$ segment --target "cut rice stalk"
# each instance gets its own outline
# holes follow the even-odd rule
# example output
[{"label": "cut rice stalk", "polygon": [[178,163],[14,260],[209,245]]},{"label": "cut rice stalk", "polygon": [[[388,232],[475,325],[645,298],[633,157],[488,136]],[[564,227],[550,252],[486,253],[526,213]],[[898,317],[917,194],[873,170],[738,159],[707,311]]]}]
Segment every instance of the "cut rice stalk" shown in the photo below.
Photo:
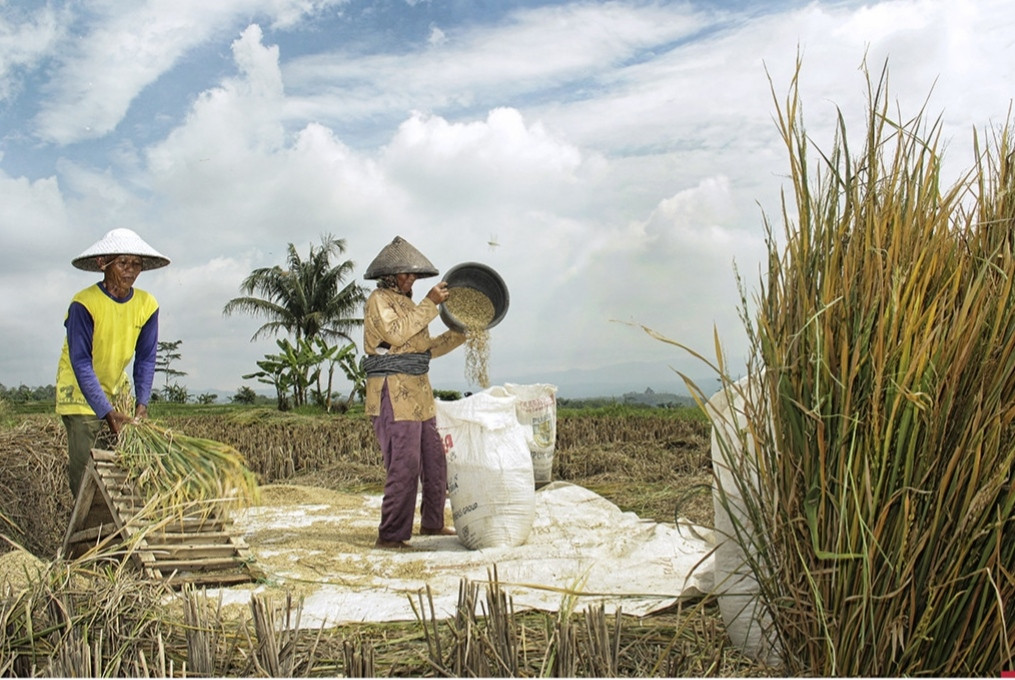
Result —
[{"label": "cut rice stalk", "polygon": [[137,490],[148,500],[159,496],[159,508],[165,510],[172,508],[189,507],[212,501],[219,507],[243,507],[257,502],[257,483],[255,474],[248,469],[241,453],[230,445],[213,440],[189,436],[158,425],[149,420],[139,420],[121,429],[116,448],[122,466]]}]

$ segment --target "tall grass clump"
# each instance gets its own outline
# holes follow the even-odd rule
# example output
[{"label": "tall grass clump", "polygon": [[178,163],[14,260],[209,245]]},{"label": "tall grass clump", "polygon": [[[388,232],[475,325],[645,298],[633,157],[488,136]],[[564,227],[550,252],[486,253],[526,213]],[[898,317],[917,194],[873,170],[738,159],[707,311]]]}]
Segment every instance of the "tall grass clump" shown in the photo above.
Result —
[{"label": "tall grass clump", "polygon": [[789,155],[794,200],[783,199],[781,245],[767,217],[768,264],[754,312],[742,311],[752,350],[752,388],[741,394],[747,398],[740,441],[721,443],[726,450],[749,450],[745,466],[734,471],[745,508],[736,531],[758,585],[785,670],[791,675],[846,676],[994,676],[1015,666],[1015,493],[1011,475],[1015,458],[1015,267],[1015,153],[1009,123],[975,141],[976,159],[968,174],[947,187],[941,181],[940,120],[928,121],[923,110],[908,120],[888,108],[887,68],[878,79],[868,74],[866,129],[858,153],[853,151],[841,112],[831,153],[818,152],[815,168],[798,98],[799,65],[784,103],[776,100],[778,126]]}]

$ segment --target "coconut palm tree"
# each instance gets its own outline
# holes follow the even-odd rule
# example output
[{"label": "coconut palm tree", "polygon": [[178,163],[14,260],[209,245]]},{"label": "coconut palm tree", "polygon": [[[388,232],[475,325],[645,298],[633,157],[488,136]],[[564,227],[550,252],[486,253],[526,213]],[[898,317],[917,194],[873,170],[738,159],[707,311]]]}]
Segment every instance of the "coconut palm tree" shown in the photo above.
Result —
[{"label": "coconut palm tree", "polygon": [[244,296],[232,299],[224,307],[223,314],[227,316],[238,310],[269,319],[252,335],[251,342],[264,335],[276,335],[280,330],[292,334],[296,340],[319,338],[326,340],[343,339],[348,342],[354,342],[349,333],[362,325],[364,319],[356,314],[360,311],[366,295],[365,288],[353,282],[343,286],[343,281],[353,272],[354,262],[347,260],[333,267],[330,259],[345,253],[345,241],[329,235],[322,236],[320,249],[311,246],[308,258],[303,260],[292,243],[288,244],[287,267],[276,266],[255,269],[240,285]]}]

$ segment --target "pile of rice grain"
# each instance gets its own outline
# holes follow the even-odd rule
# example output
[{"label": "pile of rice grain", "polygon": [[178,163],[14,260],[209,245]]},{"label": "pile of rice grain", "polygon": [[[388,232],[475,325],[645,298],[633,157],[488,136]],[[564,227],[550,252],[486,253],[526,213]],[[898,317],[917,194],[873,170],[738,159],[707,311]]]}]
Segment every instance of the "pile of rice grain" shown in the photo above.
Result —
[{"label": "pile of rice grain", "polygon": [[43,579],[49,565],[23,549],[16,548],[0,556],[0,594],[11,592],[16,593],[24,592]]},{"label": "pile of rice grain", "polygon": [[495,309],[491,300],[479,290],[467,287],[454,287],[449,290],[449,297],[444,304],[448,311],[465,327],[466,343],[466,366],[465,373],[466,379],[484,389],[489,387],[488,367],[489,349],[489,333],[487,328],[494,317]]}]

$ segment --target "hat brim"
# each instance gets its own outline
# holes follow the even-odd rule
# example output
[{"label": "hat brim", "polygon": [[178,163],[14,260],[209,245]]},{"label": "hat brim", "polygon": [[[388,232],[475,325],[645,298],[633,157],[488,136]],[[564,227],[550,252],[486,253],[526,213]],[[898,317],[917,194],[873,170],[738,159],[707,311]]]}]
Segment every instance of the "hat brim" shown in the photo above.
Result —
[{"label": "hat brim", "polygon": [[408,268],[400,268],[392,269],[376,269],[369,271],[364,275],[364,279],[371,280],[379,279],[385,276],[391,276],[399,274],[415,274],[418,279],[434,277],[440,274],[438,270],[431,268],[412,269]]},{"label": "hat brim", "polygon": [[142,257],[142,271],[147,271],[164,267],[170,265],[170,260],[163,256],[141,255],[137,255],[133,253],[107,253],[109,254],[82,255],[72,260],[72,264],[75,268],[86,271],[97,272],[103,271],[98,264],[97,259],[100,257],[105,257],[121,255],[128,255]]}]

